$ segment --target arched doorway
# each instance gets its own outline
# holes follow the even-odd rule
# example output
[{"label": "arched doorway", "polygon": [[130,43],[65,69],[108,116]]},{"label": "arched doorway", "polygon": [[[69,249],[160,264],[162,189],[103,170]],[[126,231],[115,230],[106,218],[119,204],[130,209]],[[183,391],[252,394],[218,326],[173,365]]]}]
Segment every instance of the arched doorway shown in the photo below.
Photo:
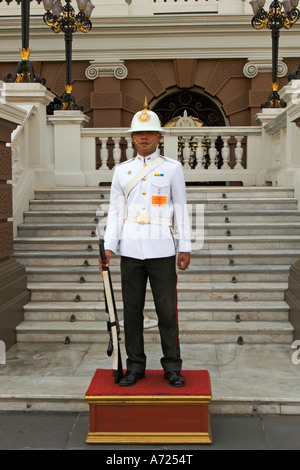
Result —
[{"label": "arched doorway", "polygon": [[[159,117],[162,127],[171,127],[176,126],[183,116],[191,118],[194,122],[191,126],[216,127],[226,126],[226,119],[218,103],[205,94],[195,90],[176,90],[163,97],[154,104],[151,108]],[[209,150],[211,143],[209,138],[205,137],[202,142],[204,152],[202,164],[206,168],[210,167],[210,161]],[[218,137],[214,144],[217,151],[216,160],[216,167],[221,168],[223,164],[222,150],[223,146],[222,138]],[[190,153],[189,164],[191,168],[195,168],[197,164],[196,155],[196,142],[192,136],[189,143]],[[178,139],[178,160],[183,162],[183,149],[184,145],[183,140],[180,136]],[[160,145],[160,152],[164,155],[164,147],[163,142]]]},{"label": "arched doorway", "polygon": [[192,90],[177,90],[163,97],[155,103],[151,110],[157,113],[160,119],[162,126],[166,126],[171,121],[183,115],[184,111],[186,111],[187,115],[195,118],[202,122],[204,126],[225,126],[226,122],[225,117],[219,105],[208,96],[198,91]]}]

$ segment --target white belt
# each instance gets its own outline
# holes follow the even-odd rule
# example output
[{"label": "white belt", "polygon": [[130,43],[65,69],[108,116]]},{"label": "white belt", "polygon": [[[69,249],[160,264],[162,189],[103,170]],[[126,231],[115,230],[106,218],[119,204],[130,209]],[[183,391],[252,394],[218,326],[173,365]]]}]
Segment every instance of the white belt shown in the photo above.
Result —
[{"label": "white belt", "polygon": [[143,225],[144,224],[151,224],[167,226],[171,227],[173,225],[172,223],[172,219],[165,217],[150,216],[146,214],[128,214],[127,219],[127,220],[132,222],[136,222]]}]

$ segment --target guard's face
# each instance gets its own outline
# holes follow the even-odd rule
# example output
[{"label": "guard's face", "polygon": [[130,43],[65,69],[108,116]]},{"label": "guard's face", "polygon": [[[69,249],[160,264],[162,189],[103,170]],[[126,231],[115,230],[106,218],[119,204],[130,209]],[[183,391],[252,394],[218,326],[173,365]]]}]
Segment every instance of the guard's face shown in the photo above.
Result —
[{"label": "guard's face", "polygon": [[138,132],[134,132],[132,135],[132,139],[136,147],[139,154],[139,155],[144,156],[150,155],[155,152],[155,151],[160,140],[162,136],[160,132],[154,131],[140,131]]}]

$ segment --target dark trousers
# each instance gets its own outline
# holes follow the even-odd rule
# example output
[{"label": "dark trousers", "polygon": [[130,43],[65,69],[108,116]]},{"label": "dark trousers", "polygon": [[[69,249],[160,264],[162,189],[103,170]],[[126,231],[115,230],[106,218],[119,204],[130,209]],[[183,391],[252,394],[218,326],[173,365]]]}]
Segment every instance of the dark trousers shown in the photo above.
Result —
[{"label": "dark trousers", "polygon": [[147,280],[149,279],[155,305],[157,315],[163,355],[161,362],[162,366],[165,371],[181,370],[180,348],[178,334],[177,301],[177,278],[175,266],[175,256],[171,257],[141,260],[127,257],[121,257],[122,290],[124,309],[124,321],[125,345],[127,356],[127,370],[139,372],[143,372],[146,367],[146,356],[144,350],[143,323],[144,318],[143,314],[145,299]]}]

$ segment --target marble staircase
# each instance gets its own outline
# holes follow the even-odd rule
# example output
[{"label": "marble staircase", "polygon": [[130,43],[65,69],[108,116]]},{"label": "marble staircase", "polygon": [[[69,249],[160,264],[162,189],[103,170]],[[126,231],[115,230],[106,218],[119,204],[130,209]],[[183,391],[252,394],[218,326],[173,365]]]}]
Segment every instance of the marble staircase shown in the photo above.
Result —
[{"label": "marble staircase", "polygon": [[[193,235],[203,228],[204,242],[202,247],[198,239],[194,241],[191,265],[187,271],[179,273],[178,286],[180,331],[181,342],[191,344],[291,344],[293,337],[293,328],[289,321],[289,309],[284,300],[284,293],[287,288],[290,265],[300,258],[300,213],[292,190],[285,188],[262,187],[196,186],[187,188]],[[104,226],[109,200],[109,188],[76,188],[37,190],[36,195],[18,228],[18,234],[14,241],[14,255],[18,261],[26,266],[31,301],[24,308],[24,320],[17,328],[17,342],[80,343],[107,343],[106,320],[103,286],[98,267],[98,243],[95,231],[98,222]],[[151,293],[149,289],[145,309],[145,342],[160,343]],[[119,265],[119,257],[114,256],[111,269],[119,316],[122,320],[122,310]],[[204,207],[204,226],[201,225],[201,212]]]}]

